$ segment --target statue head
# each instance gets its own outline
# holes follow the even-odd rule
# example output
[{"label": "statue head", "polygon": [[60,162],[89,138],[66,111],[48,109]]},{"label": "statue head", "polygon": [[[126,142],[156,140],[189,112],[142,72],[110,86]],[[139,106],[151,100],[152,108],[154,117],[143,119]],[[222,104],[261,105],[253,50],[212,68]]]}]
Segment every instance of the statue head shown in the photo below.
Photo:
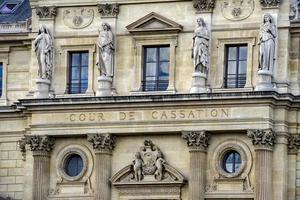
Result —
[{"label": "statue head", "polygon": [[268,23],[273,23],[273,16],[272,18],[271,14],[267,13],[263,16],[263,23],[270,22]]},{"label": "statue head", "polygon": [[203,18],[199,17],[198,19],[197,17],[197,22],[198,26],[205,26],[205,23]]},{"label": "statue head", "polygon": [[137,159],[141,159],[141,156],[139,152],[138,151],[135,155],[136,160]]},{"label": "statue head", "polygon": [[106,22],[103,22],[101,25],[103,30],[105,31],[109,31],[111,29],[110,25]]},{"label": "statue head", "polygon": [[46,33],[47,33],[45,25],[39,25],[39,33],[37,34]]}]

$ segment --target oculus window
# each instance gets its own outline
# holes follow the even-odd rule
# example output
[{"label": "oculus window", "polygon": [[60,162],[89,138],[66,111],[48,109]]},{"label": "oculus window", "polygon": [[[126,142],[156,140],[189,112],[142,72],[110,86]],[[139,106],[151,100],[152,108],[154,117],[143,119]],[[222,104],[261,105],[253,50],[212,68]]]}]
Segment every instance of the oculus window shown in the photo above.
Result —
[{"label": "oculus window", "polygon": [[163,91],[167,90],[169,82],[169,65],[170,61],[169,56],[169,46],[145,46],[143,50],[144,50],[144,54],[143,73],[142,87],[143,91]]},{"label": "oculus window", "polygon": [[87,51],[82,51],[84,52],[69,52],[69,75],[68,86],[67,90],[69,94],[78,94],[85,93],[87,89],[88,85],[88,66],[89,60]]},{"label": "oculus window", "polygon": [[66,159],[64,169],[66,174],[70,176],[70,177],[74,177],[79,175],[82,171],[84,166],[83,159],[77,154],[72,154]]},{"label": "oculus window", "polygon": [[236,151],[234,150],[232,150],[228,152],[224,155],[223,162],[223,169],[228,173],[235,173],[240,171],[240,168],[242,163],[241,159],[241,155]]},{"label": "oculus window", "polygon": [[238,45],[230,45],[226,46],[226,58],[225,62],[226,62],[224,82],[224,87],[227,88],[242,88],[244,87],[246,83],[247,67],[247,44],[242,44]]}]

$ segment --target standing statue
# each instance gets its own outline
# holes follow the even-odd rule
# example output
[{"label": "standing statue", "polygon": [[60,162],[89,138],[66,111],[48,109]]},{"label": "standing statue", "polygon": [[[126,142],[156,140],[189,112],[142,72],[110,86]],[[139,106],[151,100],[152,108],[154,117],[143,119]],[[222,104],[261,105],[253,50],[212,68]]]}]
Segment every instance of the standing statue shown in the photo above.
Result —
[{"label": "standing statue", "polygon": [[270,14],[268,14],[268,13],[264,15],[263,20],[263,24],[261,25],[259,37],[259,46],[260,44],[259,53],[259,70],[264,70],[272,72],[273,68],[274,68],[275,58],[275,40],[277,36],[277,30],[273,18]]},{"label": "standing statue", "polygon": [[100,75],[103,76],[113,77],[114,69],[114,52],[115,48],[114,43],[114,38],[113,34],[111,30],[111,26],[107,23],[103,22],[101,26],[102,26],[102,30],[99,31],[99,36],[97,41],[97,45],[99,48],[98,60],[97,64],[100,71]]},{"label": "standing statue", "polygon": [[137,182],[141,181],[143,177],[142,170],[143,160],[141,159],[141,155],[138,151],[135,155],[135,160],[133,160],[133,167],[134,173],[134,177]]},{"label": "standing statue", "polygon": [[34,41],[35,52],[37,57],[39,67],[38,74],[39,78],[51,80],[52,76],[53,60],[53,46],[54,48],[53,41],[53,37],[50,30],[44,25],[40,25],[38,35]]},{"label": "standing statue", "polygon": [[194,61],[195,72],[199,72],[207,74],[208,70],[209,52],[209,43],[210,37],[209,32],[203,19],[204,18],[198,18],[197,21],[197,27],[194,32],[193,43],[193,48],[192,57]]},{"label": "standing statue", "polygon": [[161,152],[159,152],[157,156],[157,160],[155,162],[156,169],[155,174],[156,179],[159,181],[161,181],[163,178],[163,174],[164,166],[162,165],[166,164],[166,162],[163,158],[163,156]]}]

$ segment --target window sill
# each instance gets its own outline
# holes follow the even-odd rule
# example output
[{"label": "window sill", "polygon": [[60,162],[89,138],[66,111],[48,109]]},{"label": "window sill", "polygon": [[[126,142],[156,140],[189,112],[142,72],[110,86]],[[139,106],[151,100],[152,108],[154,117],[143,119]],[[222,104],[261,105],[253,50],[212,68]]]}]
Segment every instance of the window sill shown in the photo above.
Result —
[{"label": "window sill", "polygon": [[234,92],[250,92],[255,90],[251,87],[246,87],[244,88],[214,88],[212,89],[212,93],[227,93],[231,92],[229,93]]},{"label": "window sill", "polygon": [[130,95],[159,95],[170,94],[174,94],[177,92],[174,90],[167,90],[165,91],[132,91],[131,90]]},{"label": "window sill", "polygon": [[92,92],[87,92],[89,93],[77,94],[56,94],[55,97],[60,98],[64,98],[79,97],[89,97],[94,96],[96,95]]}]

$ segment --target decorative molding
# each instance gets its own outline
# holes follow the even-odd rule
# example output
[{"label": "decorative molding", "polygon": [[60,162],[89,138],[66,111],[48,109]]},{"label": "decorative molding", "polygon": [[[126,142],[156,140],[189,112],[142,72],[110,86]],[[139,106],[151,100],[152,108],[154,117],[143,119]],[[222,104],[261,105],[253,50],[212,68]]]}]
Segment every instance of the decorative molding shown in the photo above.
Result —
[{"label": "decorative molding", "polygon": [[68,8],[63,11],[63,18],[64,24],[70,28],[75,29],[81,29],[86,27],[90,25],[92,22],[94,18],[94,10],[91,8]]},{"label": "decorative molding", "polygon": [[209,141],[209,137],[206,131],[183,131],[182,134],[182,138],[186,140],[187,142],[187,146],[191,149],[197,149],[206,150],[209,144],[208,141]]},{"label": "decorative molding", "polygon": [[257,147],[259,148],[264,147],[262,148],[267,148],[272,149],[276,142],[276,137],[274,132],[270,129],[258,129],[254,130],[248,130],[247,135],[251,140],[252,138],[252,144]]},{"label": "decorative molding", "polygon": [[38,152],[50,153],[52,150],[55,142],[54,138],[47,136],[48,135],[42,136],[38,135],[34,135],[32,136],[26,136],[26,145],[27,143],[30,147],[31,151]]},{"label": "decorative molding", "polygon": [[184,178],[178,171],[169,165],[167,163],[160,149],[150,140],[144,140],[144,146],[141,146],[139,151],[135,153],[135,158],[133,161],[133,163],[125,167],[115,174],[112,178],[112,185],[125,185],[142,184],[142,185],[147,183],[156,184],[166,183],[183,184]]},{"label": "decorative molding", "polygon": [[183,28],[183,26],[165,17],[154,12],[152,12],[147,15],[126,26],[129,32],[133,34],[137,34],[142,33],[142,34],[149,33],[156,34],[164,32],[165,33],[169,33],[173,32],[176,33],[180,32]]},{"label": "decorative molding", "polygon": [[92,143],[94,150],[101,151],[110,151],[114,149],[116,140],[116,137],[110,134],[92,134],[88,135],[88,140],[91,144]]},{"label": "decorative molding", "polygon": [[57,14],[57,7],[55,6],[44,6],[42,7],[37,7],[36,9],[36,13],[39,17],[40,19],[49,18],[55,18]]},{"label": "decorative molding", "polygon": [[276,7],[275,8],[280,6],[281,0],[260,0],[261,6],[264,8],[272,8]]},{"label": "decorative molding", "polygon": [[193,7],[199,12],[212,12],[215,6],[215,0],[193,0]]},{"label": "decorative molding", "polygon": [[297,154],[298,151],[300,147],[300,135],[290,135],[288,138],[288,149],[289,153],[293,154]]},{"label": "decorative molding", "polygon": [[255,4],[254,1],[254,0],[243,1],[243,0],[234,1],[230,0],[224,0],[222,4],[221,3],[221,8],[223,17],[229,20],[233,20],[233,21],[246,19],[247,18],[253,13]]},{"label": "decorative molding", "polygon": [[110,4],[106,3],[107,4],[98,4],[98,12],[100,13],[101,17],[117,17],[117,16],[119,12],[119,4],[115,3],[114,4]]},{"label": "decorative molding", "polygon": [[19,148],[22,154],[22,160],[25,161],[26,161],[26,138],[23,138],[19,140],[18,143]]}]

